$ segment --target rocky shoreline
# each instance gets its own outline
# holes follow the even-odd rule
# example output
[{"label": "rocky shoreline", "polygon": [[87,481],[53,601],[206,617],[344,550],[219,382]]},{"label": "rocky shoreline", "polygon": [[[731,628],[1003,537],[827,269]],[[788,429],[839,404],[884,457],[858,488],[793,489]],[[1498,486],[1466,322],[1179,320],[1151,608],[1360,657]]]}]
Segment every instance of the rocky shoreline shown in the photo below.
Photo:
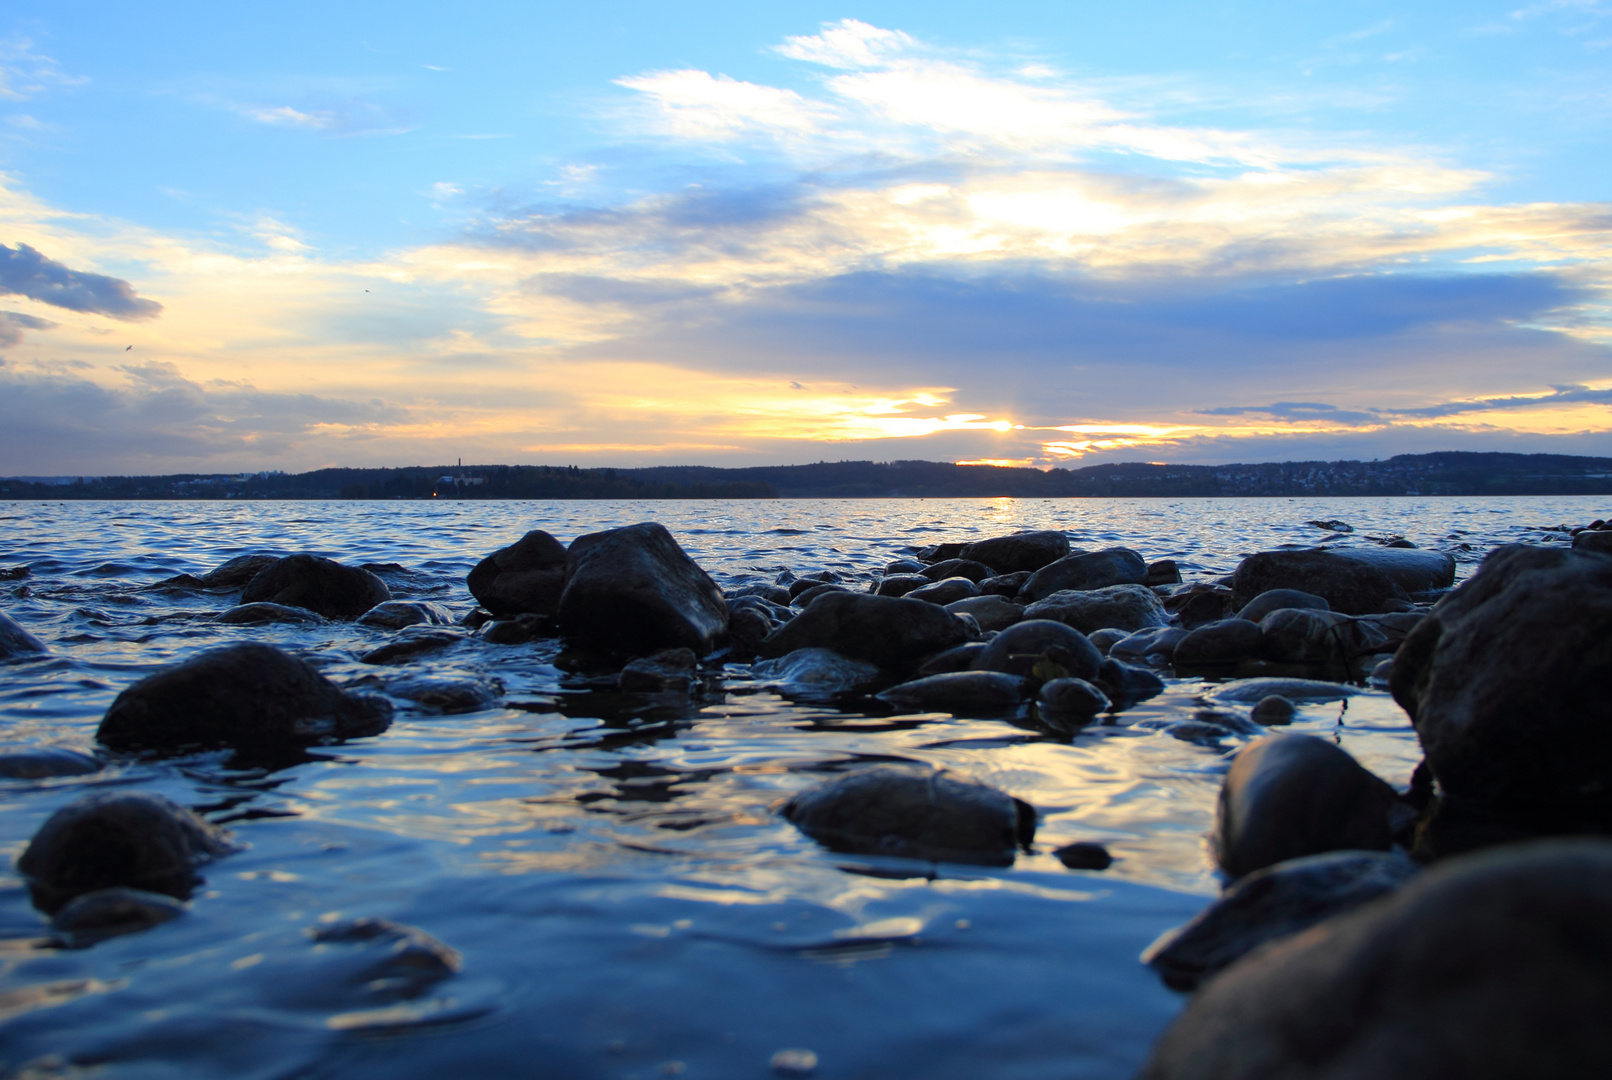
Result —
[{"label": "rocky shoreline", "polygon": [[[697,697],[741,664],[789,697],[872,700],[891,711],[1008,717],[1063,732],[1101,723],[1163,689],[1161,674],[1219,679],[1206,708],[1167,725],[1178,739],[1250,736],[1222,785],[1211,847],[1228,887],[1223,897],[1145,955],[1168,984],[1196,994],[1160,1043],[1144,1076],[1514,1075],[1534,1069],[1546,1038],[1559,1071],[1584,1069],[1604,1051],[1589,1016],[1612,987],[1599,961],[1612,869],[1609,735],[1601,687],[1612,611],[1612,533],[1599,522],[1577,533],[1571,549],[1502,547],[1457,589],[1449,555],[1381,544],[1256,552],[1224,578],[1185,582],[1175,564],[1120,547],[1079,552],[1062,532],[1023,533],[918,550],[866,584],[807,569],[723,592],[662,526],[647,522],[562,542],[539,530],[486,557],[468,576],[478,607],[458,619],[441,604],[393,599],[382,573],[308,555],[239,557],[200,578],[181,575],[151,588],[240,594],[222,624],[348,620],[392,631],[392,640],[363,656],[375,679],[337,687],[304,660],[265,644],[239,644],[203,651],[122,691],[96,735],[110,755],[164,756],[213,747],[271,751],[383,734],[392,708],[373,688],[455,710],[485,706],[488,688],[432,681],[429,658],[472,637],[502,645],[561,638],[560,667],[629,693]],[[226,833],[155,795],[90,795],[50,818],[17,862],[60,941],[79,945],[180,917],[204,865],[234,850]],[[1006,793],[951,772],[873,765],[796,795],[776,811],[819,844],[839,852],[1003,866],[1035,841],[1036,809]],[[1396,790],[1321,737],[1268,732],[1292,720],[1295,702],[1347,696],[1366,681],[1388,688],[1413,721],[1427,758],[1407,791]],[[74,775],[99,768],[97,759],[58,750],[0,754],[0,777]],[[434,956],[431,980],[453,976],[452,950],[410,927],[375,932]],[[0,658],[45,653],[47,646],[0,614]],[[1102,869],[1102,845],[1075,843],[1057,853],[1071,868]],[[1507,986],[1536,995],[1522,1007]]]}]

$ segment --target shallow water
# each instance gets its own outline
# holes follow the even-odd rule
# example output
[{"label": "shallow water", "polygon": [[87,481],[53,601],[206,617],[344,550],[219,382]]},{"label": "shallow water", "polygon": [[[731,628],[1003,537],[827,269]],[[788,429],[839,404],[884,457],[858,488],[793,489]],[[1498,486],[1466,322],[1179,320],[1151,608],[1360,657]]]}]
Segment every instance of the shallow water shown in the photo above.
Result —
[{"label": "shallow water", "polygon": [[[498,707],[438,716],[402,697],[389,732],[282,761],[249,762],[221,752],[153,762],[116,761],[90,777],[0,782],[0,1076],[349,1076],[764,1077],[777,1050],[811,1049],[819,1077],[1126,1077],[1182,1002],[1135,960],[1155,935],[1192,915],[1218,887],[1202,841],[1235,737],[1199,746],[1146,723],[1191,714],[1207,685],[1174,679],[1164,695],[1069,737],[1003,721],[792,704],[732,667],[703,699],[679,702],[602,691],[554,666],[556,642],[500,647],[473,640],[413,664],[377,669],[355,659],[392,635],[354,624],[226,626],[211,621],[234,597],[144,588],[176,573],[202,574],[238,553],[311,551],[350,563],[401,563],[393,594],[471,608],[463,578],[480,557],[537,527],[563,538],[642,520],[660,520],[723,586],[830,568],[866,583],[886,562],[927,544],[1036,528],[1064,528],[1081,547],[1125,543],[1151,559],[1175,558],[1189,581],[1228,573],[1245,553],[1324,538],[1310,519],[1345,519],[1364,538],[1396,534],[1457,556],[1463,575],[1498,543],[1565,541],[1548,527],[1606,515],[1596,499],[934,500],[671,502],[0,503],[0,569],[27,565],[29,576],[0,583],[2,609],[48,643],[54,655],[0,665],[0,751],[55,745],[93,753],[95,724],[122,687],[172,661],[225,641],[264,640],[305,653],[339,683],[429,675],[499,684]],[[85,792],[110,786],[160,792],[231,828],[248,849],[211,865],[186,917],[78,951],[54,948],[11,865],[46,816]],[[971,773],[1035,805],[1041,816],[1034,850],[1004,870],[844,857],[820,849],[775,815],[779,801],[857,761],[919,761]],[[463,971],[409,998],[374,982],[375,945],[314,943],[308,929],[365,915],[417,926],[462,953]],[[1379,690],[1340,703],[1304,705],[1293,728],[1330,737],[1400,786],[1420,757],[1404,714]],[[1073,840],[1102,841],[1117,859],[1104,873],[1066,871],[1050,852]]]}]

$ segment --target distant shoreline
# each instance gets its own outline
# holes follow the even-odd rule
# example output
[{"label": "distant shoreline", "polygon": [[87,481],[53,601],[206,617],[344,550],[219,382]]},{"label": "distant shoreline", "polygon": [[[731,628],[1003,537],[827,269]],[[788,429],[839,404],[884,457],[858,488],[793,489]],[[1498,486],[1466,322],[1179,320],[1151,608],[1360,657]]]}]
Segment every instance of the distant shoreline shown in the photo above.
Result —
[{"label": "distant shoreline", "polygon": [[632,469],[494,465],[323,469],[305,473],[175,474],[161,476],[29,477],[0,478],[0,501],[11,500],[518,500],[590,500],[876,498],[1050,498],[1327,497],[1551,495],[1612,495],[1612,458],[1541,454],[1437,452],[1371,461],[1295,462],[1213,465],[1127,463],[1052,470],[918,461],[846,462],[736,468],[665,466]]}]

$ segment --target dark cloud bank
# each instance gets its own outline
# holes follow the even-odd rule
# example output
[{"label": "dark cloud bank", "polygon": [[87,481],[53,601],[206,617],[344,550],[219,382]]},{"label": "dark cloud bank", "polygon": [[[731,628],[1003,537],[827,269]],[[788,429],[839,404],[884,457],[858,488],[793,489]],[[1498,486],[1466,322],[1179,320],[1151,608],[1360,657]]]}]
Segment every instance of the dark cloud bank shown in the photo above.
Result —
[{"label": "dark cloud bank", "polygon": [[127,321],[155,318],[162,312],[162,304],[138,296],[128,281],[104,275],[72,270],[63,264],[47,257],[27,244],[19,243],[13,248],[0,243],[0,294],[22,296],[71,311],[96,314]]}]

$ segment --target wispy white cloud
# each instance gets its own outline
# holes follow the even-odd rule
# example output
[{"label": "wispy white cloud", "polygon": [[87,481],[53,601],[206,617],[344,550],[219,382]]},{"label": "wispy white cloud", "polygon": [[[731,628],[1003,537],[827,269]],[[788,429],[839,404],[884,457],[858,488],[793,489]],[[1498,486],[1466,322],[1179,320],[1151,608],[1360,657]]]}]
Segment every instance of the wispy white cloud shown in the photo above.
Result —
[{"label": "wispy white cloud", "polygon": [[32,41],[25,37],[16,36],[0,40],[0,100],[23,101],[56,87],[70,87],[86,84],[88,77],[65,74],[54,59],[37,51]]},{"label": "wispy white cloud", "polygon": [[240,115],[267,126],[315,131],[338,137],[402,135],[415,130],[417,126],[400,110],[378,102],[359,99],[351,99],[342,102],[299,108],[289,105],[254,104],[230,102],[228,108]]}]

